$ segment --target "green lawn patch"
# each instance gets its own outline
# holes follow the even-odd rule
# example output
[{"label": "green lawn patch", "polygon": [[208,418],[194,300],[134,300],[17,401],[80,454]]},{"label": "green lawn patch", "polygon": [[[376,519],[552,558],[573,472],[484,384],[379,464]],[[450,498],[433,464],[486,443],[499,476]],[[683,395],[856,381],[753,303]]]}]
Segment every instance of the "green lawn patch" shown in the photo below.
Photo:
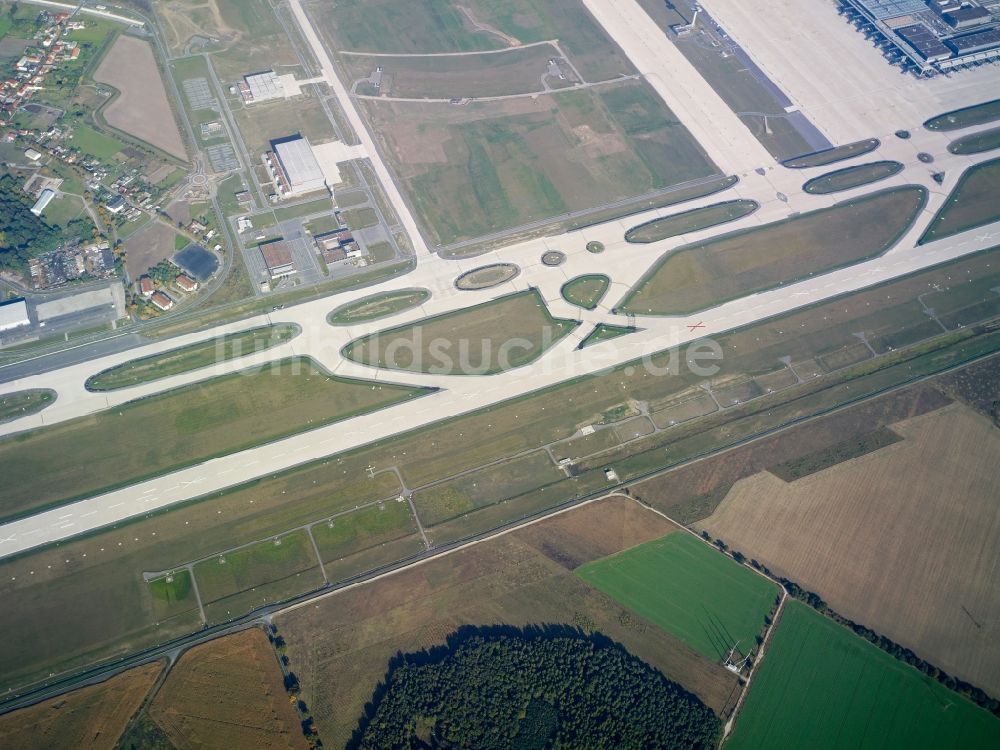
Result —
[{"label": "green lawn patch", "polygon": [[260,327],[241,332],[226,335],[206,341],[143,358],[130,361],[101,372],[89,378],[86,382],[87,389],[93,391],[110,391],[132,386],[220,363],[274,347],[290,340],[302,332],[297,324],[279,324]]},{"label": "green lawn patch", "polygon": [[599,323],[595,327],[581,342],[577,347],[580,349],[634,332],[639,329],[628,326],[621,326]]},{"label": "green lawn patch", "polygon": [[514,263],[499,263],[470,270],[457,277],[455,281],[456,288],[463,290],[480,290],[494,287],[509,281],[519,275],[521,269]]},{"label": "green lawn patch", "polygon": [[925,204],[927,193],[923,187],[908,186],[877,192],[827,208],[763,226],[707,240],[666,254],[640,281],[635,288],[620,304],[619,310],[642,315],[688,314],[732,299],[784,285],[814,274],[822,273],[880,255],[892,246],[912,224]]},{"label": "green lawn patch", "polygon": [[159,578],[148,581],[149,589],[154,598],[170,603],[182,602],[192,593],[191,576],[188,570],[180,570]]},{"label": "green lawn patch", "polygon": [[356,231],[366,228],[375,226],[379,224],[378,216],[373,208],[367,207],[343,210],[341,214],[344,221],[351,230]]},{"label": "green lawn patch", "polygon": [[95,415],[75,419],[0,440],[0,465],[4,466],[5,481],[0,502],[0,517],[6,519],[73,498],[129,483],[219,455],[223,455],[412,398],[426,390],[330,376],[307,358],[294,358],[240,373],[218,377],[129,403]]},{"label": "green lawn patch", "polygon": [[389,500],[313,526],[312,533],[324,562],[337,560],[366,549],[414,534],[417,530],[408,502]]},{"label": "green lawn patch", "polygon": [[876,182],[899,173],[904,168],[902,163],[894,161],[878,161],[849,167],[831,172],[809,180],[803,186],[804,191],[811,194],[828,194],[846,190]]},{"label": "green lawn patch", "polygon": [[561,287],[561,295],[572,304],[588,310],[595,309],[608,290],[611,282],[608,276],[601,274],[589,274],[578,277],[567,282]]},{"label": "green lawn patch", "polygon": [[552,317],[537,289],[530,289],[478,305],[360,338],[349,343],[341,350],[344,356],[359,363],[379,367],[442,374],[487,375],[525,365],[535,360],[576,326],[578,321],[558,319]]},{"label": "green lawn patch", "polygon": [[787,168],[798,169],[823,166],[856,157],[870,152],[879,147],[880,143],[879,139],[873,138],[804,155],[785,160],[781,164]]},{"label": "green lawn patch", "polygon": [[993,128],[961,137],[951,142],[948,146],[948,152],[959,155],[972,155],[995,149],[1000,148],[1000,128]]},{"label": "green lawn patch", "polygon": [[74,128],[74,135],[68,142],[70,146],[78,149],[82,152],[103,161],[109,161],[124,148],[124,144],[113,138],[105,135],[85,125],[77,124]]},{"label": "green lawn patch", "polygon": [[702,207],[656,219],[634,227],[626,232],[625,240],[632,243],[650,243],[715,226],[742,218],[754,212],[761,206],[754,200],[739,199]]},{"label": "green lawn patch", "polygon": [[991,223],[1000,219],[1000,201],[997,194],[1000,189],[1000,158],[971,166],[965,171],[943,207],[939,210],[918,244],[922,244],[941,239]]},{"label": "green lawn patch", "polygon": [[1000,98],[990,101],[942,114],[928,120],[923,124],[926,129],[937,131],[949,131],[983,124],[1000,119]]},{"label": "green lawn patch", "polygon": [[299,204],[275,209],[274,214],[277,221],[279,222],[325,212],[332,212],[333,208],[333,202],[329,196],[324,196],[315,200]]},{"label": "green lawn patch", "polygon": [[36,413],[46,408],[54,402],[57,395],[55,391],[48,389],[29,389],[0,395],[0,424]]},{"label": "green lawn patch", "polygon": [[651,622],[677,637],[713,661],[721,661],[738,641],[744,655],[753,647],[755,638],[765,627],[765,618],[771,610],[779,593],[776,585],[717,551],[686,532],[678,531],[629,550],[581,566],[576,572],[584,580]]},{"label": "green lawn patch", "polygon": [[380,293],[373,295],[348,303],[337,308],[328,315],[327,320],[331,325],[344,326],[374,320],[411,309],[424,303],[431,297],[431,293],[428,289],[412,288]]},{"label": "green lawn patch", "polygon": [[896,749],[987,748],[1000,744],[1000,720],[800,602],[792,600],[787,603],[767,653],[759,668],[728,745],[732,750],[803,747],[834,750],[847,747]]}]

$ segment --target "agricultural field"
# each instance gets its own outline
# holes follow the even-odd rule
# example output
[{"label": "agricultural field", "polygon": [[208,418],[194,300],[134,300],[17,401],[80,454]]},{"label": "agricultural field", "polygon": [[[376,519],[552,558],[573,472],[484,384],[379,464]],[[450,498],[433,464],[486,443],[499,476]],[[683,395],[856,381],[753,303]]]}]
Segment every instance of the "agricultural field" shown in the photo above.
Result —
[{"label": "agricultural field", "polygon": [[765,627],[765,619],[775,606],[780,593],[777,586],[760,575],[721,554],[702,541],[683,531],[674,531],[661,538],[618,554],[589,563],[578,569],[577,573],[584,581],[607,594],[631,610],[675,636],[710,660],[721,663],[738,642],[742,647],[741,652],[744,656]]},{"label": "agricultural field", "polygon": [[736,749],[807,746],[818,749],[851,747],[917,749],[993,747],[1000,736],[1000,721],[799,601],[787,602],[767,654],[755,678],[727,746]]},{"label": "agricultural field", "polygon": [[147,143],[176,158],[186,160],[186,150],[150,44],[134,37],[122,35],[118,37],[94,74],[94,80],[117,89],[120,93],[102,112],[102,116],[110,126]]},{"label": "agricultural field", "polygon": [[984,417],[958,404],[889,425],[902,440],[856,458],[844,461],[789,483],[765,472],[736,482],[714,513],[697,526],[823,598],[835,611],[900,643],[938,667],[995,694],[1000,693],[1000,654],[992,646],[992,634],[980,625],[1000,618],[1000,599],[996,595],[993,576],[1000,559],[1000,516],[991,489],[1000,486],[1000,432]]},{"label": "agricultural field", "polygon": [[633,243],[650,243],[688,233],[695,232],[742,218],[755,212],[760,206],[756,201],[739,199],[693,209],[652,220],[629,229],[625,234],[626,241]]},{"label": "agricultural field", "polygon": [[273,649],[262,632],[255,628],[220,638],[194,648],[182,655],[147,709],[149,718],[159,725],[175,747],[221,747],[243,748],[262,747],[292,750],[305,750],[308,744],[301,730],[299,717],[284,689],[281,670]]},{"label": "agricultural field", "polygon": [[1000,187],[1000,158],[976,164],[965,171],[943,207],[939,211],[920,240],[921,244],[941,239],[991,223],[1000,219],[1000,209],[996,200],[997,192]]},{"label": "agricultural field", "polygon": [[583,563],[656,538],[673,528],[669,522],[622,497],[598,501],[471,547],[317,601],[278,616],[274,622],[287,644],[290,668],[299,677],[305,702],[310,706],[324,742],[333,748],[345,744],[393,655],[435,645],[460,625],[563,623],[603,633],[696,695],[721,716],[734,699],[735,676],[585,583],[571,572]]},{"label": "agricultural field", "polygon": [[924,125],[927,129],[937,131],[950,131],[985,124],[1000,119],[1000,98],[942,114],[925,121]]},{"label": "agricultural field", "polygon": [[821,273],[877,256],[888,250],[911,225],[926,202],[926,189],[912,186],[878,192],[828,208],[681,248],[665,255],[618,306],[621,310],[641,315],[665,315],[690,313],[739,297],[779,286],[815,273]]},{"label": "agricultural field", "polygon": [[372,295],[339,307],[329,314],[327,320],[332,325],[342,326],[375,320],[411,309],[424,303],[430,298],[431,294],[427,289],[405,289]]},{"label": "agricultural field", "polygon": [[348,0],[316,9],[314,19],[325,35],[329,48],[335,52],[406,53],[476,52],[512,48],[533,43],[557,39],[586,81],[604,80],[635,72],[627,58],[608,36],[579,0],[515,0],[499,5],[487,0],[442,1],[420,0],[401,5],[394,0]]},{"label": "agricultural field", "polygon": [[561,287],[561,294],[570,303],[588,310],[595,310],[610,286],[610,278],[600,274],[591,274],[578,277],[567,282]]},{"label": "agricultural field", "polygon": [[625,81],[597,88],[496,101],[475,101],[463,107],[429,103],[362,100],[360,109],[367,116],[431,240],[440,246],[555,217],[566,212],[591,209],[711,175],[715,170],[702,150],[645,82]]},{"label": "agricultural field", "polygon": [[874,138],[857,142],[784,160],[781,165],[791,169],[800,169],[824,166],[857,157],[873,151],[881,145],[878,139]]},{"label": "agricultural field", "polygon": [[355,340],[344,346],[343,353],[347,358],[367,365],[442,374],[484,375],[525,365],[535,360],[576,326],[578,322],[553,318],[537,290],[531,289],[468,308],[429,318],[423,321],[384,331]]},{"label": "agricultural field", "polygon": [[1000,128],[993,128],[960,137],[949,144],[948,149],[950,153],[962,155],[976,154],[995,149],[1000,148]]},{"label": "agricultural field", "polygon": [[[289,359],[242,373],[223,376],[129,403],[114,410],[65,422],[0,440],[0,462],[4,463],[7,481],[0,496],[2,515],[8,518],[125,482],[131,482],[213,456],[234,451],[411,398],[421,391],[411,388],[349,380],[328,375],[307,359]],[[155,440],[150,434],[150,426],[155,424]]]},{"label": "agricultural field", "polygon": [[804,192],[814,194],[828,194],[842,191],[873,183],[885,179],[899,173],[904,168],[900,162],[890,161],[878,161],[849,167],[831,172],[809,180],[803,186]]},{"label": "agricultural field", "polygon": [[90,748],[94,750],[112,750],[133,715],[138,709],[163,668],[161,661],[132,669],[98,684],[88,686],[0,717],[0,746],[22,750],[45,750],[56,747],[73,748]]},{"label": "agricultural field", "polygon": [[110,391],[128,387],[220,363],[274,347],[290,340],[300,333],[301,329],[296,324],[275,324],[219,337],[200,343],[130,361],[101,372],[87,379],[86,386],[91,391]]},{"label": "agricultural field", "polygon": [[[561,53],[551,43],[488,53],[445,56],[384,57],[365,55],[339,55],[346,70],[348,84],[361,79],[367,79],[378,67],[382,67],[383,81],[377,93],[359,87],[356,93],[403,98],[430,98],[434,99],[475,98],[542,92],[549,59],[561,57]],[[545,82],[554,89],[566,84],[557,78],[546,77]]]},{"label": "agricultural field", "polygon": [[48,389],[26,389],[28,390],[17,391],[0,395],[0,424],[33,414],[43,410],[54,402],[57,394],[53,391]]}]

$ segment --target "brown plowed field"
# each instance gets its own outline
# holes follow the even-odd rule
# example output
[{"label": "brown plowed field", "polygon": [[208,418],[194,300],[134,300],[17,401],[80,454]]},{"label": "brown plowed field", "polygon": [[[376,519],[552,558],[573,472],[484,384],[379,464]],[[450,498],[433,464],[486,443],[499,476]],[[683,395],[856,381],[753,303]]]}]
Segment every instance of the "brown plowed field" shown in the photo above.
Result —
[{"label": "brown plowed field", "polygon": [[150,44],[134,37],[120,35],[94,74],[94,80],[111,86],[120,91],[120,96],[104,109],[103,116],[109,125],[150,144],[171,155],[183,160],[187,159],[184,143],[174,117]]},{"label": "brown plowed field", "polygon": [[261,630],[251,629],[205,643],[185,653],[170,673],[149,707],[149,715],[166,733],[177,748],[238,748],[299,749],[309,747],[300,729],[298,714],[283,688],[282,675],[271,647]]},{"label": "brown plowed field", "polygon": [[70,693],[0,717],[0,747],[21,750],[50,750],[54,748],[86,748],[96,750],[113,748],[132,716],[137,710],[162,669],[160,662],[135,668],[99,684],[85,687]]},{"label": "brown plowed field", "polygon": [[959,403],[891,426],[904,440],[787,484],[767,472],[739,481],[712,515],[699,525],[738,550],[821,596],[834,610],[895,640],[937,666],[995,694],[1000,693],[1000,649],[996,648],[1000,618],[1000,598],[996,586],[996,572],[1000,566],[1000,504],[996,501],[1000,479],[1000,431],[986,418]]},{"label": "brown plowed field", "polygon": [[325,598],[276,617],[275,624],[287,642],[291,668],[300,679],[304,699],[310,705],[325,745],[342,747],[355,728],[364,705],[384,675],[390,658],[398,651],[408,652],[442,643],[447,635],[463,625],[566,623],[604,633],[695,694],[720,714],[733,697],[736,677],[586,584],[571,572],[577,565],[662,536],[677,527],[631,500],[621,497],[603,500],[383,578]]}]

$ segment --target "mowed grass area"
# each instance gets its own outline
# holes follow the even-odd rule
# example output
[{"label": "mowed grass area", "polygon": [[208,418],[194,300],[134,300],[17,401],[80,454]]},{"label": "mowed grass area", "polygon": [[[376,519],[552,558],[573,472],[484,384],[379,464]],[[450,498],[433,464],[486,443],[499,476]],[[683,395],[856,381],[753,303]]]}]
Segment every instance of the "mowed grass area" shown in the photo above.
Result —
[{"label": "mowed grass area", "polygon": [[815,194],[828,194],[850,189],[882,180],[899,173],[904,168],[902,163],[894,161],[878,161],[837,170],[809,180],[803,186],[803,190],[808,193]]},{"label": "mowed grass area", "polygon": [[1000,148],[1000,128],[993,128],[961,137],[951,142],[948,146],[949,153],[961,155],[970,155]]},{"label": "mowed grass area", "polygon": [[875,193],[831,207],[760,227],[691,245],[669,253],[653,267],[619,306],[621,310],[641,315],[687,314],[742,296],[765,290],[877,256],[888,250],[911,225],[926,202],[927,191],[921,187],[909,186]]},{"label": "mowed grass area", "polygon": [[[401,4],[396,0],[346,0],[324,6],[316,12],[317,24],[327,36],[331,49],[361,52],[422,53],[482,51],[557,39],[585,78],[592,82],[635,72],[632,65],[579,0],[510,0],[501,4],[486,0],[415,0]],[[473,21],[486,28],[491,27],[501,33],[475,30]]]},{"label": "mowed grass area", "polygon": [[[383,71],[383,82],[378,94],[404,98],[456,98],[498,96],[538,92],[543,90],[542,77],[548,70],[548,60],[562,56],[554,46],[545,44],[526,48],[518,48],[500,52],[438,57],[390,57],[341,55],[340,59],[347,70],[349,83],[369,76],[380,66]],[[549,84],[555,88],[558,81],[550,79]]]},{"label": "mowed grass area", "polygon": [[520,267],[515,264],[507,263],[499,263],[470,270],[457,277],[454,284],[460,290],[480,290],[498,286],[516,277],[520,272]]},{"label": "mowed grass area", "polygon": [[649,221],[628,230],[625,235],[626,241],[633,243],[650,243],[692,232],[698,231],[742,218],[756,211],[761,206],[754,200],[739,199],[697,208]]},{"label": "mowed grass area", "polygon": [[595,309],[608,290],[611,282],[608,276],[601,274],[589,274],[578,277],[567,282],[561,287],[561,294],[570,303],[588,310]]},{"label": "mowed grass area", "polygon": [[289,658],[327,747],[344,747],[376,685],[384,676],[388,660],[397,653],[432,646],[461,625],[563,623],[603,633],[697,695],[718,714],[724,714],[733,697],[736,678],[655,625],[622,609],[620,605],[574,576],[572,570],[582,563],[633,546],[666,533],[669,523],[630,500],[618,497],[598,502],[339,593],[275,618],[278,633],[286,640]]},{"label": "mowed grass area", "polygon": [[294,324],[281,324],[260,327],[237,333],[225,335],[214,339],[124,363],[91,376],[86,382],[87,389],[93,391],[110,391],[137,385],[220,363],[265,350],[289,341],[301,332],[301,328]]},{"label": "mowed grass area", "polygon": [[307,359],[289,359],[247,372],[220,377],[129,403],[107,411],[0,440],[0,462],[5,468],[5,482],[0,494],[0,517],[9,518],[64,500],[154,475],[216,455],[228,453],[411,398],[424,390],[341,378],[330,376]]},{"label": "mowed grass area", "polygon": [[109,161],[126,146],[114,138],[103,134],[86,125],[75,125],[72,138],[68,142],[70,146],[75,147],[84,153],[103,161]]},{"label": "mowed grass area", "polygon": [[413,288],[380,293],[338,307],[329,314],[327,320],[332,325],[344,326],[374,320],[411,309],[424,303],[431,297],[431,291],[420,288]]},{"label": "mowed grass area", "polygon": [[727,746],[737,750],[780,747],[841,748],[896,748],[902,749],[993,748],[1000,742],[1000,720],[979,708],[798,601],[787,602],[765,658],[756,675]]},{"label": "mowed grass area", "polygon": [[322,574],[319,569],[319,563],[305,529],[294,532],[201,562],[194,567],[195,577],[209,623],[215,623],[239,616],[255,608],[284,599],[322,584]]},{"label": "mowed grass area", "polygon": [[920,240],[921,244],[941,239],[991,223],[1000,219],[1000,158],[974,165],[965,171],[943,207],[939,211]]},{"label": "mowed grass area", "polygon": [[871,152],[880,146],[880,140],[873,138],[841,146],[787,159],[781,163],[787,168],[799,169],[824,166],[856,157]]},{"label": "mowed grass area", "polygon": [[635,548],[582,566],[576,572],[584,581],[607,594],[644,618],[658,625],[713,661],[723,660],[738,641],[743,655],[748,652],[765,626],[765,618],[775,605],[780,592],[778,586],[720,553],[686,532],[677,531]]},{"label": "mowed grass area", "polygon": [[57,395],[55,391],[48,389],[28,389],[0,395],[0,424],[39,412],[53,403]]},{"label": "mowed grass area", "polygon": [[942,131],[949,131],[983,124],[1000,119],[1000,98],[939,115],[926,121],[923,126],[929,130]]},{"label": "mowed grass area", "polygon": [[342,351],[344,356],[359,363],[384,368],[443,374],[487,375],[525,365],[535,360],[576,326],[577,321],[559,319],[552,317],[537,289],[530,289],[472,307],[425,319],[420,322],[391,329],[357,339],[346,345]]},{"label": "mowed grass area", "polygon": [[601,323],[596,326],[581,342],[578,347],[581,349],[631,333],[637,330],[636,328]]},{"label": "mowed grass area", "polygon": [[461,106],[362,100],[360,109],[367,116],[432,242],[443,246],[631,198],[711,175],[716,169],[694,139],[646,82],[626,81],[596,88],[491,102],[475,102]]}]

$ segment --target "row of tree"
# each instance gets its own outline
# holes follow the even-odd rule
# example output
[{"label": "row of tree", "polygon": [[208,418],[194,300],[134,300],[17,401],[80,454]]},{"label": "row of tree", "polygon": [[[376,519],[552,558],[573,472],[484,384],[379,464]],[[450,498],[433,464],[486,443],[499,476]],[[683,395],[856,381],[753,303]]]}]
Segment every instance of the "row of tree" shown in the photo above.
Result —
[{"label": "row of tree", "polygon": [[373,750],[377,748],[452,748],[502,750],[531,750],[545,748],[646,748],[714,748],[720,732],[719,718],[697,698],[606,637],[562,625],[517,629],[512,627],[464,628],[449,638],[447,646],[395,658],[348,747]]}]

